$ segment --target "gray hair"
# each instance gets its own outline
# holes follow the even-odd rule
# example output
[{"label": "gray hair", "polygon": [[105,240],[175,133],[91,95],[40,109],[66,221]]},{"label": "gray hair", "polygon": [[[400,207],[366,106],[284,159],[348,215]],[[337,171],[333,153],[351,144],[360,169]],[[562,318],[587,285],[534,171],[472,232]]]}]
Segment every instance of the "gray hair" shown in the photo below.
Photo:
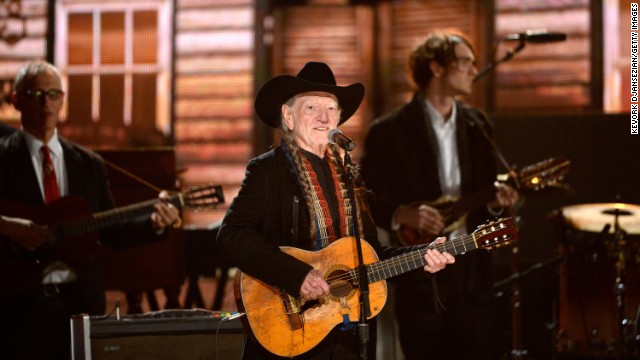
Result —
[{"label": "gray hair", "polygon": [[13,88],[16,93],[24,90],[25,84],[27,84],[38,75],[43,72],[50,71],[55,75],[57,79],[61,81],[61,76],[59,70],[53,65],[47,62],[43,61],[38,61],[36,62],[31,62],[23,66],[18,72],[15,79]]}]

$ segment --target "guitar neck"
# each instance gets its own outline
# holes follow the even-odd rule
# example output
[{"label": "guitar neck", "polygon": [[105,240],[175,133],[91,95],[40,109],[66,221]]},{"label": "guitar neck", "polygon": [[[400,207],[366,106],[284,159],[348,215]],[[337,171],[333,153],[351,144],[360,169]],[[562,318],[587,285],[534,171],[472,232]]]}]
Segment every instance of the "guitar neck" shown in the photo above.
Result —
[{"label": "guitar neck", "polygon": [[441,244],[427,244],[416,246],[417,249],[401,255],[382,261],[371,264],[367,266],[367,271],[370,282],[375,282],[393,277],[426,266],[426,261],[424,255],[426,249],[438,249],[441,253],[445,251],[453,255],[461,254],[478,248],[475,237],[473,234],[463,236]]},{"label": "guitar neck", "polygon": [[[59,230],[62,237],[72,237],[110,226],[122,223],[134,218],[148,214],[151,212],[154,206],[159,200],[157,199],[152,199],[146,201],[125,206],[93,214],[92,216],[81,219],[62,225]],[[168,197],[166,201],[177,207],[182,207],[182,193]]]}]

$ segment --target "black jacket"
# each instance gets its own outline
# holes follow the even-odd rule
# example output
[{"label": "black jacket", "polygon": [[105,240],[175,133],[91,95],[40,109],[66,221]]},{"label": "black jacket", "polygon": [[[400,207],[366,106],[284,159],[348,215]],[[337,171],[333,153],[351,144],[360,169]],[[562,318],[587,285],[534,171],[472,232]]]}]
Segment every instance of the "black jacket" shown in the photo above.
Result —
[{"label": "black jacket", "polygon": [[[74,209],[68,209],[71,214],[69,221],[77,220],[79,215],[90,217],[93,213],[112,209],[114,204],[109,187],[107,175],[102,158],[90,150],[60,138],[69,184],[69,195],[81,198],[82,206],[89,205],[88,212],[73,213]],[[8,200],[26,205],[25,208],[38,208],[44,206],[44,202],[25,139],[21,131],[16,132],[0,140],[0,203],[4,200]],[[90,237],[111,248],[122,248],[137,244],[144,244],[161,238],[153,230],[147,217],[139,217],[123,223],[101,229],[98,235]],[[87,306],[86,311],[92,314],[102,314],[105,306],[103,279],[98,267],[93,266],[97,258],[93,253],[75,269],[78,273],[78,279],[83,290]],[[11,254],[7,254],[10,248],[7,239],[0,239],[2,252],[0,257],[6,256],[17,265],[19,257],[13,259]],[[12,209],[0,209],[0,214],[18,216],[11,213]],[[35,287],[39,285],[39,281],[31,285]],[[56,259],[49,259],[52,263]],[[130,239],[134,239],[132,244]]]},{"label": "black jacket", "polygon": [[[293,295],[298,295],[301,284],[310,270],[311,266],[279,250],[279,246],[290,246],[307,250],[314,250],[310,235],[310,214],[295,174],[282,147],[278,147],[250,161],[247,167],[246,175],[238,195],[232,202],[221,225],[217,240],[225,254],[233,264],[245,272],[269,284],[286,290]],[[360,214],[363,218],[365,230],[362,238],[372,245],[380,257],[391,254],[395,249],[381,249],[378,241],[375,227],[366,214]],[[297,220],[294,224],[294,208],[298,208]]]},{"label": "black jacket", "polygon": [[[387,230],[391,230],[391,219],[394,211],[399,205],[417,201],[435,201],[442,195],[439,176],[438,160],[440,156],[437,139],[424,108],[424,102],[415,93],[413,99],[396,110],[374,121],[367,134],[361,165],[362,176],[367,186],[374,194],[371,206],[374,219],[377,225]],[[456,124],[458,153],[461,176],[461,196],[492,186],[496,178],[496,160],[492,147],[481,131],[480,126],[491,136],[491,125],[483,113],[460,102],[456,102],[457,108]],[[491,283],[490,255],[485,251],[475,251],[459,258],[452,267],[443,272],[459,271],[466,275],[457,280],[463,282],[462,288],[473,293],[480,289],[486,292],[490,289]],[[470,233],[479,225],[494,217],[483,206],[469,214],[467,221],[467,229]],[[425,278],[416,274],[414,281],[421,282]]]},{"label": "black jacket", "polygon": [[[361,162],[362,175],[367,186],[374,194],[372,209],[377,225],[390,230],[392,214],[399,205],[415,201],[434,201],[442,195],[439,176],[438,161],[440,156],[437,139],[424,110],[424,102],[415,95],[411,102],[375,121],[369,129]],[[496,161],[490,144],[480,130],[481,126],[491,136],[491,125],[483,113],[458,101],[456,119],[458,152],[461,176],[461,192],[462,196],[490,186],[496,179]],[[484,207],[475,212],[468,223],[471,231],[490,216]]]}]

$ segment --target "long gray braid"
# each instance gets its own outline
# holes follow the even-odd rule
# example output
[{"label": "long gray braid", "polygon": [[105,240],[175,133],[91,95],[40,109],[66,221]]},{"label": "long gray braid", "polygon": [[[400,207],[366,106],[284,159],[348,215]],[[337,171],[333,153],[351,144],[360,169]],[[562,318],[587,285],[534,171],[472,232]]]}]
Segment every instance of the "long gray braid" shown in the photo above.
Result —
[{"label": "long gray braid", "polygon": [[[307,171],[302,161],[302,154],[300,148],[295,141],[293,137],[293,133],[286,125],[283,118],[281,121],[281,128],[283,136],[283,140],[291,153],[292,158],[298,174],[305,174]],[[298,179],[303,191],[304,198],[308,208],[312,212],[314,208],[311,186],[307,180],[307,177],[300,175]],[[315,220],[313,214],[311,215],[310,237],[313,241],[315,240],[316,228]],[[288,101],[287,105],[292,106],[288,103],[293,102],[295,98]]]}]

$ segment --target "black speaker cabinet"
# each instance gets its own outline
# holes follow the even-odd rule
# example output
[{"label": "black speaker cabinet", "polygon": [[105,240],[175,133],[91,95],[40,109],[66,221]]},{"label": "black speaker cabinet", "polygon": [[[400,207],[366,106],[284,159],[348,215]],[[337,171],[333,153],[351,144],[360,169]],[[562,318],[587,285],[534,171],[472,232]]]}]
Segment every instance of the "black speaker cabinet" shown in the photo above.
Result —
[{"label": "black speaker cabinet", "polygon": [[239,360],[241,356],[244,333],[239,319],[221,321],[228,313],[196,309],[198,310],[166,310],[138,315],[125,315],[118,318],[114,316],[103,317],[83,315],[73,316],[71,320],[72,360],[177,360],[198,359]]}]

